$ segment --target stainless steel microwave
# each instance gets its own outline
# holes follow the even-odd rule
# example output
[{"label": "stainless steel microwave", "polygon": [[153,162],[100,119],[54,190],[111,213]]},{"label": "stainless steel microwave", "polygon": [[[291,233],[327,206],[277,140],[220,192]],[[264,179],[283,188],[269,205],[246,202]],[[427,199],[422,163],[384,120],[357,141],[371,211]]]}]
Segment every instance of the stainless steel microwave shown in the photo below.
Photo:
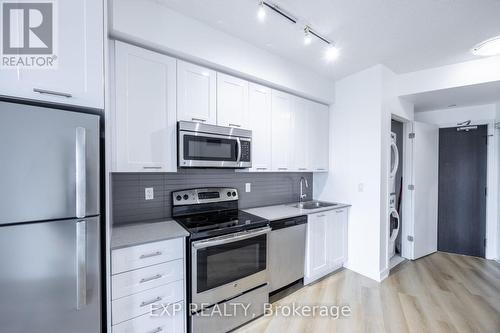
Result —
[{"label": "stainless steel microwave", "polygon": [[178,121],[178,165],[182,168],[196,167],[207,168],[249,168],[252,166],[251,159],[251,148],[252,132],[244,129],[212,125],[194,122]]}]

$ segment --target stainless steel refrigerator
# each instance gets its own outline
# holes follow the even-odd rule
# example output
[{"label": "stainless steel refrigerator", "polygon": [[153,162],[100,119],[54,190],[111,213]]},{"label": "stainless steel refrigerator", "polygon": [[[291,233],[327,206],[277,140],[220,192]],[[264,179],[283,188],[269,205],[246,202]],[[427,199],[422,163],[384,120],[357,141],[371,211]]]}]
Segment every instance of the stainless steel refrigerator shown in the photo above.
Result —
[{"label": "stainless steel refrigerator", "polygon": [[100,225],[100,207],[99,116],[90,114],[5,102],[0,102],[0,331],[12,333],[25,332],[54,333],[58,332],[85,333],[101,332]]}]

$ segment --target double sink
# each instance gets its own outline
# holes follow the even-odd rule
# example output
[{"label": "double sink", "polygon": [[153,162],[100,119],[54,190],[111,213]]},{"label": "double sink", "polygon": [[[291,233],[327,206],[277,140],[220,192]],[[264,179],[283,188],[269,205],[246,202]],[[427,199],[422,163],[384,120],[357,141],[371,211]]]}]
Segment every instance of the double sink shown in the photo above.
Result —
[{"label": "double sink", "polygon": [[321,201],[313,200],[312,201],[300,202],[300,203],[289,205],[292,207],[298,208],[300,209],[309,210],[322,208],[339,206],[341,204],[335,203],[325,202]]}]

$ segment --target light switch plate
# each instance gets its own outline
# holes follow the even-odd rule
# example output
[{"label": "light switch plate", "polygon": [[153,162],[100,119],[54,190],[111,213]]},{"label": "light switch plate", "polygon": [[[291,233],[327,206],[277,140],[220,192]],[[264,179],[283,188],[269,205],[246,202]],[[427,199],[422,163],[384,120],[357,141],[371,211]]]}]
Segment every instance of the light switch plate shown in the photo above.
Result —
[{"label": "light switch plate", "polygon": [[245,192],[251,192],[251,183],[245,183]]},{"label": "light switch plate", "polygon": [[151,188],[145,188],[145,200],[153,200],[154,198],[154,188],[150,187]]}]

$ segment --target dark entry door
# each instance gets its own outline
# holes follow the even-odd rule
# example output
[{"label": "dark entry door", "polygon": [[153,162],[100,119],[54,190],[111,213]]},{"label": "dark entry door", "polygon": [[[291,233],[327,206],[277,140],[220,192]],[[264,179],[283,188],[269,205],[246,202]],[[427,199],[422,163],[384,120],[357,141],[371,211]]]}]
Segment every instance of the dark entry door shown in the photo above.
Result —
[{"label": "dark entry door", "polygon": [[439,144],[439,201],[438,234],[438,250],[442,251],[481,257],[485,256],[486,201],[487,161],[487,126],[483,125],[468,131],[451,128],[440,129]]}]

